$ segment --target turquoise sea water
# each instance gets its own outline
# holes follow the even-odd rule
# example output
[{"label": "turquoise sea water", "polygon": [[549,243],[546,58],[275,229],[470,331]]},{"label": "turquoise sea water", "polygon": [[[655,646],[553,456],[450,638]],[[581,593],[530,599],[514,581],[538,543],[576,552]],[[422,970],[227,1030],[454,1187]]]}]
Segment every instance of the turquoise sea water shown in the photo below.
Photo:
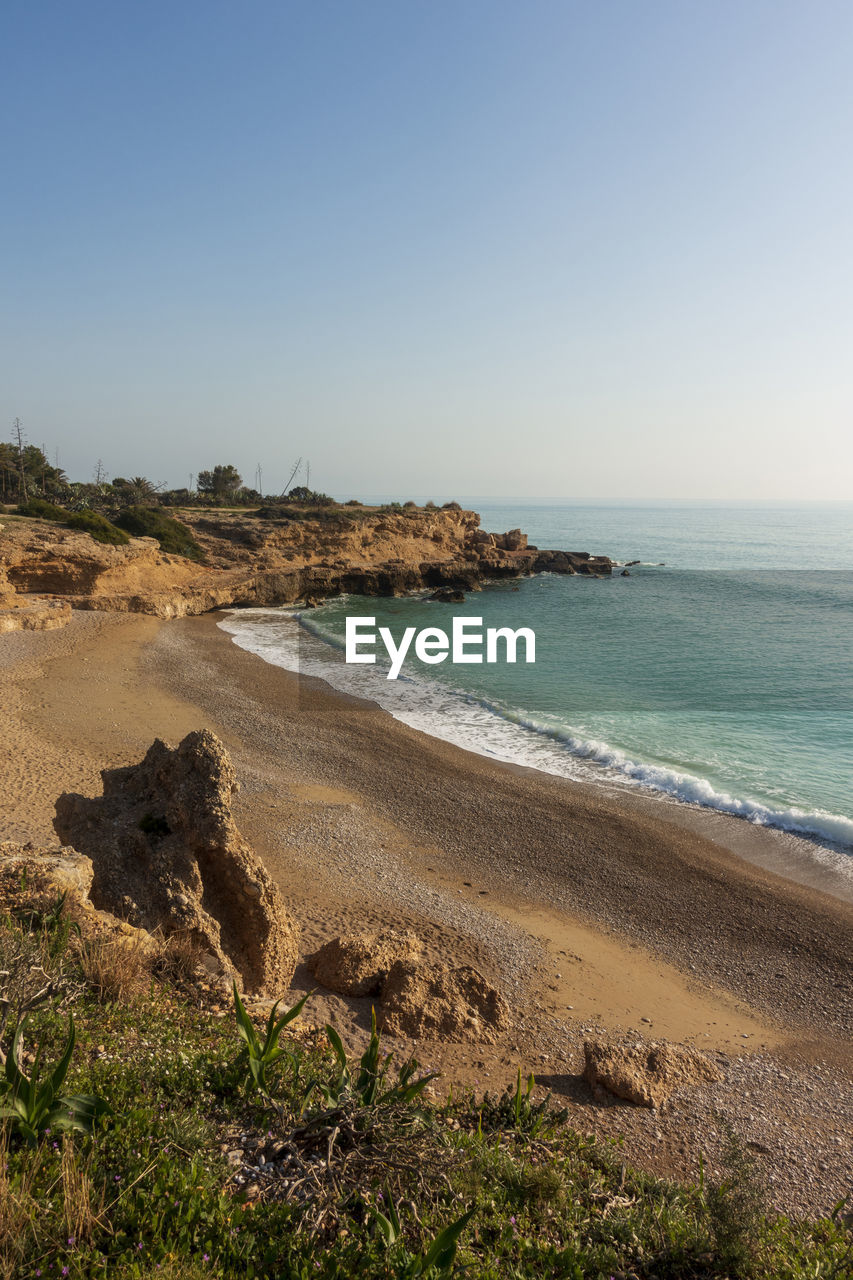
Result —
[{"label": "turquoise sea water", "polygon": [[[224,625],[238,643],[274,662],[321,676],[339,687],[375,699],[405,722],[471,749],[568,776],[652,789],[824,841],[853,854],[853,504],[725,507],[714,504],[635,506],[470,500],[487,529],[523,528],[537,545],[608,554],[619,560],[641,560],[629,576],[602,580],[544,575],[471,593],[463,606],[440,605],[421,598],[387,599],[341,598],[293,619],[293,610],[233,613]],[[387,663],[373,667],[344,665],[341,651],[347,615],[371,615],[399,639],[405,626],[450,628],[452,616],[479,617],[485,627],[532,627],[537,637],[536,664],[425,665],[407,656],[399,681],[386,681]]]}]

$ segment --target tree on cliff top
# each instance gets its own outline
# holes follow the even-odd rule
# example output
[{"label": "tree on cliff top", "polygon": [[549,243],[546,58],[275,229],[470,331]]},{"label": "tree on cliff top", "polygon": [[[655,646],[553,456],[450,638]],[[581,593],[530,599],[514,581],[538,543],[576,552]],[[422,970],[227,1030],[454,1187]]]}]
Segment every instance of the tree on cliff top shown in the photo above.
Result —
[{"label": "tree on cliff top", "polygon": [[61,469],[50,464],[42,449],[34,445],[26,444],[22,439],[20,444],[16,442],[0,442],[0,501],[25,500],[29,495],[54,496],[66,490],[68,483],[67,478]]},{"label": "tree on cliff top", "polygon": [[115,498],[121,507],[140,506],[153,506],[158,504],[158,494],[164,487],[163,483],[156,484],[144,476],[136,476],[129,479],[115,477],[112,482],[112,486]]},{"label": "tree on cliff top", "polygon": [[208,494],[217,498],[232,496],[242,487],[242,478],[234,465],[227,465],[217,465],[211,470],[203,470],[198,473],[197,482],[198,491],[203,494]]}]

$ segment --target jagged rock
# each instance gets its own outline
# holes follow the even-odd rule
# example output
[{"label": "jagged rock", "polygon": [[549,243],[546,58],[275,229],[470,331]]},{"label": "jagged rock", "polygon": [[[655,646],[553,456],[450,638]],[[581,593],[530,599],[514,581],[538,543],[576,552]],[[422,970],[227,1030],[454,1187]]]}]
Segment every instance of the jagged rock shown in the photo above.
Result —
[{"label": "jagged rock", "polygon": [[378,1021],[388,1034],[417,1038],[426,1037],[450,1041],[468,1040],[484,1043],[495,1043],[497,1031],[509,1025],[509,1014],[505,1001],[477,970],[468,966],[435,966],[398,960],[392,966],[383,989]]},{"label": "jagged rock", "polygon": [[156,739],[140,764],[102,772],[104,796],[95,800],[68,793],[57,799],[54,825],[61,839],[92,858],[94,872],[90,895],[96,906],[110,910],[139,928],[189,933],[206,949],[226,974],[238,976],[248,991],[279,993],[290,985],[297,957],[296,929],[269,874],[239,833],[231,814],[231,798],[237,787],[231,762],[220,740],[207,730],[190,733],[174,750]]},{"label": "jagged rock", "polygon": [[631,576],[629,571],[626,567],[625,569],[623,569],[620,576],[625,577],[629,577]]},{"label": "jagged rock", "polygon": [[503,534],[498,534],[494,535],[494,545],[500,549],[511,551],[522,551],[527,549],[528,545],[528,537],[520,529],[516,528]]},{"label": "jagged rock", "polygon": [[428,598],[429,600],[444,603],[464,603],[466,598],[464,592],[460,590],[440,589],[431,594]]},{"label": "jagged rock", "polygon": [[665,1041],[625,1044],[589,1040],[584,1042],[585,1065],[583,1075],[594,1090],[603,1090],[635,1104],[652,1108],[662,1106],[676,1089],[686,1086],[717,1081],[723,1076],[708,1057],[690,1046],[673,1044]]},{"label": "jagged rock", "polygon": [[363,934],[348,938],[338,937],[327,943],[308,959],[309,969],[322,986],[342,994],[355,997],[379,995],[383,989],[392,966],[399,960],[412,965],[420,959],[422,952],[420,940],[412,934],[389,930],[382,933]]}]

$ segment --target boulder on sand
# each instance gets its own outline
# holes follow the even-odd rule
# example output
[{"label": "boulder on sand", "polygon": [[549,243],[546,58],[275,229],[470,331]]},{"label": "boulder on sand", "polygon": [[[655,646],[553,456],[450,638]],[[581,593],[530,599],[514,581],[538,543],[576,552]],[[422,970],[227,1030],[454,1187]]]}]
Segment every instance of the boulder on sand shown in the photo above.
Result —
[{"label": "boulder on sand", "polygon": [[289,987],[297,960],[297,930],[271,877],[238,831],[231,813],[232,796],[237,789],[233,768],[224,746],[213,733],[204,730],[191,733],[174,749],[156,739],[140,764],[102,772],[103,797],[93,799],[66,793],[57,800],[54,826],[61,840],[91,858],[94,872],[90,895],[95,906],[112,912],[139,928],[189,933],[210,953],[211,961],[253,993],[279,993]]},{"label": "boulder on sand", "polygon": [[586,1040],[584,1044],[585,1065],[583,1075],[594,1091],[605,1091],[635,1104],[652,1108],[662,1106],[676,1089],[686,1086],[720,1081],[722,1074],[708,1057],[690,1046],[673,1044],[666,1041],[621,1044],[598,1040]]},{"label": "boulder on sand", "polygon": [[384,987],[378,1017],[379,1025],[390,1034],[415,1038],[425,1037],[450,1041],[468,1040],[483,1043],[495,1043],[496,1032],[509,1026],[509,1013],[504,1000],[477,970],[469,966],[449,967],[398,961],[392,967]]},{"label": "boulder on sand", "polygon": [[371,933],[332,939],[307,959],[309,969],[320,984],[327,989],[352,997],[378,996],[382,991],[392,966],[399,960],[411,963],[421,959],[422,945],[414,934],[388,930],[381,933]]}]

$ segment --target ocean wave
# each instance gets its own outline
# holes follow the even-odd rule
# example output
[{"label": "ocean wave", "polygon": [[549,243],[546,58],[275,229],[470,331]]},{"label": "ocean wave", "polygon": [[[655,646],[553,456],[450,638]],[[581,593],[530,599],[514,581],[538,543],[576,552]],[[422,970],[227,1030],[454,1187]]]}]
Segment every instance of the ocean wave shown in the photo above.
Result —
[{"label": "ocean wave", "polygon": [[[524,711],[440,684],[402,676],[394,682],[384,680],[385,668],[381,662],[368,666],[348,666],[340,660],[343,642],[300,610],[240,610],[219,624],[238,645],[279,666],[323,679],[338,689],[376,702],[400,721],[440,739],[482,755],[581,781],[603,781],[656,791],[678,801],[726,813],[757,825],[775,828],[808,839],[821,841],[848,852],[853,850],[853,820],[821,810],[810,812],[793,807],[775,808],[755,800],[741,798],[715,788],[707,779],[673,768],[635,759],[609,743],[542,722]],[[252,624],[240,623],[241,616],[255,614]],[[266,626],[258,615],[267,615],[271,621]],[[294,625],[281,627],[284,616]]]}]

